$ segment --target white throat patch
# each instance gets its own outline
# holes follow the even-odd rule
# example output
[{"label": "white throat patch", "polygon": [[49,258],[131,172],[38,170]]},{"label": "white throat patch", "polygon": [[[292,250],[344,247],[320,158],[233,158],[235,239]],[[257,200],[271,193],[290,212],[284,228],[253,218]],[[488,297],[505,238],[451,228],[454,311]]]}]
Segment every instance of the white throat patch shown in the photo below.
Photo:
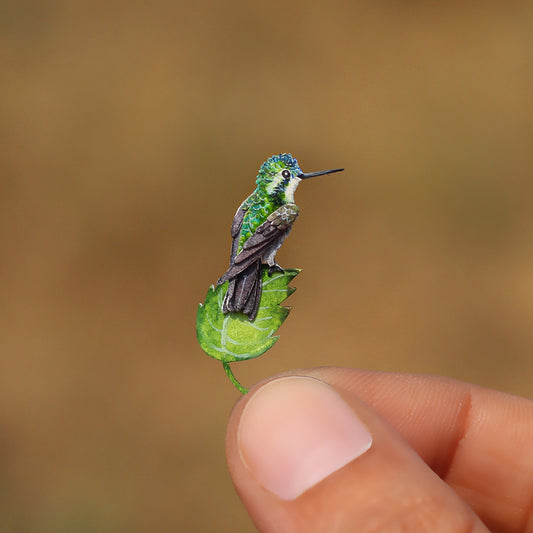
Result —
[{"label": "white throat patch", "polygon": [[295,203],[294,195],[295,191],[299,184],[302,180],[296,176],[292,176],[287,187],[285,191],[285,198],[286,202],[291,203]]}]

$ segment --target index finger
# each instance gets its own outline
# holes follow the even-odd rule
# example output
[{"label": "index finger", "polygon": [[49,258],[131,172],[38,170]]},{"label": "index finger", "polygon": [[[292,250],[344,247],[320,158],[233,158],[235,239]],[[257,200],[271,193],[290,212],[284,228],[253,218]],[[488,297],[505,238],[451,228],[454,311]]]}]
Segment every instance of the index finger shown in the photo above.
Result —
[{"label": "index finger", "polygon": [[392,424],[431,468],[463,498],[490,529],[496,531],[522,532],[533,531],[533,401],[446,378],[407,374],[387,373],[338,368],[320,368],[298,371],[293,374],[310,376],[323,380],[343,393],[358,396]]}]

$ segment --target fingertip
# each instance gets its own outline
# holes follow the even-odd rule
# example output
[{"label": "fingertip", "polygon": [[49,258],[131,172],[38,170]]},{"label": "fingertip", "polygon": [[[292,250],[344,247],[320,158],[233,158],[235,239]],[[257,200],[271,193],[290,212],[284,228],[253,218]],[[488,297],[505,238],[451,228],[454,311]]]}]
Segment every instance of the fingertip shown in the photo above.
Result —
[{"label": "fingertip", "polygon": [[372,435],[355,413],[330,386],[316,379],[304,377],[286,377],[266,383],[247,403],[242,413],[237,434],[237,444],[240,457],[252,476],[267,490],[284,500],[292,500],[331,474],[366,452],[372,445]]}]

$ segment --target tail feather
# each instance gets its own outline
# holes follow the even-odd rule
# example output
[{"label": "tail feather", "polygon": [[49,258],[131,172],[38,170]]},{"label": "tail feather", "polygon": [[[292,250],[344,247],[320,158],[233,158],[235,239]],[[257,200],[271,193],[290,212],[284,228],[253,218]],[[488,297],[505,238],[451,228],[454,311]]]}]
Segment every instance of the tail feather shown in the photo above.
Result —
[{"label": "tail feather", "polygon": [[256,318],[262,293],[261,272],[261,261],[258,260],[247,268],[229,280],[229,285],[224,300],[222,309],[224,313],[231,312],[241,312],[247,315],[251,322]]},{"label": "tail feather", "polygon": [[252,321],[256,318],[258,311],[262,293],[261,269],[259,266],[258,272],[246,303],[243,309],[243,313],[247,315],[250,321]]}]

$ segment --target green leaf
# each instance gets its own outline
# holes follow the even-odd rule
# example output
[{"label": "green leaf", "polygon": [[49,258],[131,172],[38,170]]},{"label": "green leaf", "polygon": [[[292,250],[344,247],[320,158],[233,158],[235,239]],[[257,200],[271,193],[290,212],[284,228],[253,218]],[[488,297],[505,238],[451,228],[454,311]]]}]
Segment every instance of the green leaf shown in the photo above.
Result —
[{"label": "green leaf", "polygon": [[267,272],[267,268],[263,268],[262,279],[262,293],[259,310],[256,318],[252,323],[243,313],[231,313],[223,314],[222,309],[222,303],[228,286],[227,282],[215,288],[211,286],[208,291],[204,304],[199,304],[197,316],[197,336],[202,349],[210,356],[225,362],[232,362],[254,358],[261,355],[271,347],[279,337],[273,335],[289,314],[289,308],[278,305],[294,292],[294,288],[288,286],[289,282],[298,274],[300,270],[287,270],[283,273],[276,272],[270,277]]},{"label": "green leaf", "polygon": [[228,363],[236,361],[246,360],[260,356],[273,346],[279,337],[273,335],[288,316],[290,309],[279,305],[297,289],[288,286],[290,282],[301,270],[291,269],[284,272],[276,272],[269,276],[267,267],[263,267],[262,276],[262,293],[259,310],[256,319],[251,322],[243,313],[222,313],[222,305],[228,284],[227,282],[217,287],[211,286],[208,291],[204,304],[200,304],[198,308],[196,328],[198,340],[203,350],[210,356],[223,362],[225,370],[236,386],[242,391],[246,391],[230,374]]}]

